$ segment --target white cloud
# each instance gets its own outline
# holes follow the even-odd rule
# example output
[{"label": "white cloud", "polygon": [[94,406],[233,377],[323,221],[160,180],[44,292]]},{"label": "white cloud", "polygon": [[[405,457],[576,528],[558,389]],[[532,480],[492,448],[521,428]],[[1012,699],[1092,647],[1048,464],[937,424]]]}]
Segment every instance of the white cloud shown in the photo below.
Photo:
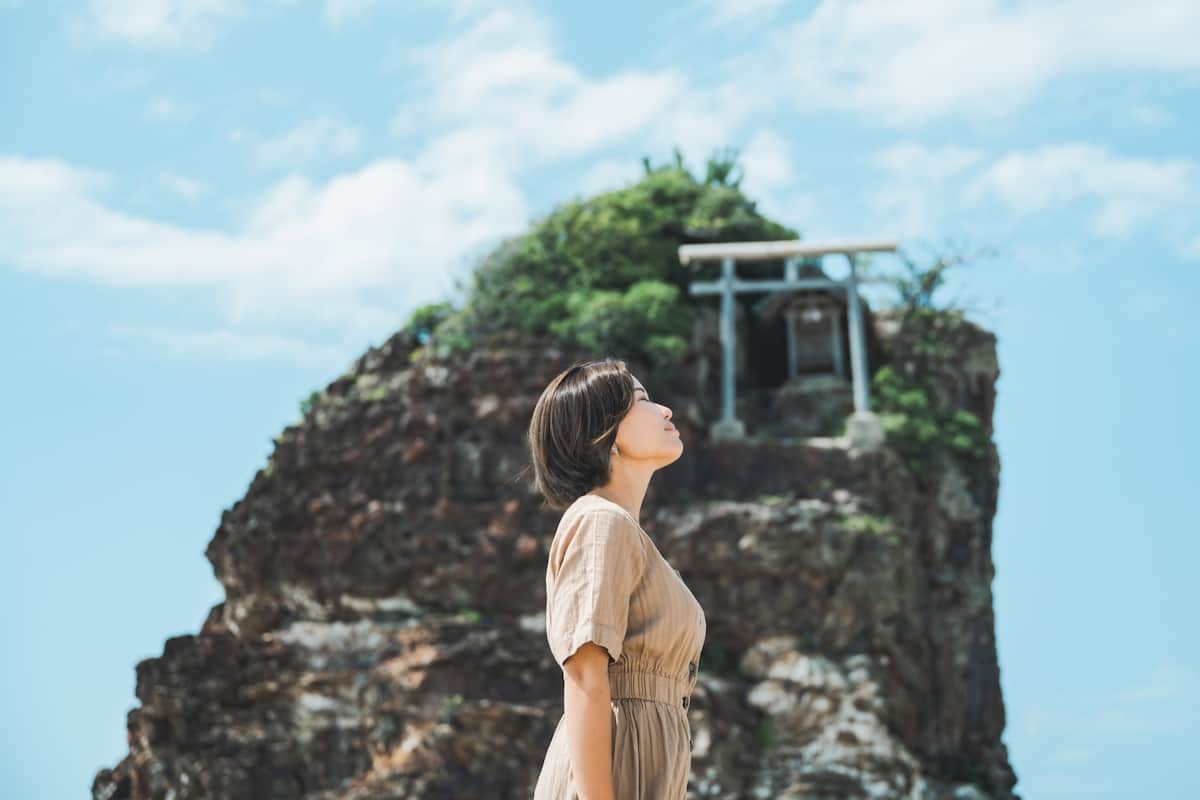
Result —
[{"label": "white cloud", "polygon": [[870,157],[870,162],[884,173],[884,180],[868,192],[867,203],[879,216],[879,226],[892,234],[905,238],[931,235],[942,227],[945,218],[956,205],[949,195],[958,190],[952,183],[987,157],[982,150],[951,145],[932,148],[912,141],[890,146]]},{"label": "white cloud", "polygon": [[158,174],[157,179],[160,185],[182,198],[189,200],[193,200],[207,193],[208,189],[207,183],[201,180],[191,178],[169,171],[165,171]]},{"label": "white cloud", "polygon": [[608,158],[594,162],[586,171],[578,183],[580,194],[589,195],[619,188],[640,178],[643,172],[642,167],[630,159]]},{"label": "white cloud", "polygon": [[913,142],[895,144],[875,154],[872,160],[878,166],[893,174],[903,176],[906,180],[923,183],[930,182],[942,183],[961,174],[985,158],[985,153],[979,149],[950,145],[934,148]]},{"label": "white cloud", "polygon": [[1158,127],[1173,121],[1174,116],[1169,112],[1158,105],[1146,102],[1136,102],[1129,108],[1129,116],[1138,122],[1149,127]]},{"label": "white cloud", "polygon": [[378,4],[379,0],[324,0],[323,16],[326,22],[335,26],[343,23],[349,19],[366,15]]},{"label": "white cloud", "polygon": [[965,198],[974,201],[995,199],[1019,214],[1033,214],[1051,209],[1060,211],[1080,201],[1090,205],[1088,228],[1095,236],[1124,238],[1161,216],[1183,212],[1194,219],[1200,203],[1196,190],[1196,164],[1182,160],[1161,160],[1121,157],[1110,153],[1105,147],[1088,143],[1067,143],[1007,154],[993,163],[966,188]]},{"label": "white cloud", "polygon": [[243,0],[91,0],[82,15],[68,19],[72,34],[80,37],[114,40],[140,45],[163,47],[206,48],[224,27],[244,14]]},{"label": "white cloud", "polygon": [[[212,293],[221,301],[229,329],[218,333],[142,334],[194,352],[219,350],[246,329],[261,353],[287,351],[264,327],[297,323],[376,334],[397,327],[402,312],[446,289],[447,277],[496,240],[524,228],[529,214],[515,175],[554,161],[595,158],[588,179],[597,182],[638,173],[636,157],[625,162],[616,153],[672,139],[673,127],[692,113],[710,124],[687,124],[691,143],[726,144],[739,116],[722,111],[744,107],[734,86],[699,93],[674,70],[633,71],[590,77],[557,53],[543,20],[528,10],[505,8],[477,16],[450,38],[405,57],[420,89],[411,105],[397,114],[393,127],[403,127],[405,110],[418,118],[425,145],[413,159],[383,159],[319,184],[299,174],[275,182],[250,205],[236,230],[189,227],[123,211],[103,200],[95,188],[107,179],[61,162],[16,158],[0,159],[0,261],[25,269],[131,287],[184,287]],[[239,128],[229,138],[245,145],[258,163],[275,166],[298,165],[324,155],[347,155],[361,150],[363,133],[335,114],[323,114],[271,140]],[[769,166],[768,184],[788,167],[781,141],[763,135],[755,144],[759,164]],[[186,197],[207,188],[176,175],[163,175],[159,182]],[[33,193],[14,190],[21,184],[37,187]]]},{"label": "white cloud", "polygon": [[296,89],[264,86],[249,90],[249,94],[255,104],[262,106],[270,106],[274,108],[280,108],[293,105],[297,102],[299,93]]},{"label": "white cloud", "polygon": [[166,124],[181,123],[190,120],[194,115],[195,111],[192,107],[182,103],[170,97],[158,96],[148,100],[143,108],[143,117],[154,122]]},{"label": "white cloud", "polygon": [[446,290],[446,276],[467,258],[526,223],[525,201],[510,175],[493,162],[450,160],[430,151],[411,161],[385,158],[320,184],[296,176],[277,183],[255,202],[245,225],[234,231],[188,228],[118,211],[98,199],[98,191],[111,182],[104,176],[59,161],[13,157],[0,158],[0,263],[29,271],[80,278],[128,288],[187,288],[210,291],[223,303],[227,320],[236,326],[295,323],[377,336],[396,327],[402,313]]},{"label": "white cloud", "polygon": [[765,23],[775,18],[780,10],[786,6],[786,0],[693,0],[688,10],[688,16],[694,16],[700,19],[704,27],[727,30],[730,25],[748,27]]},{"label": "white cloud", "polygon": [[[117,337],[128,337],[154,343],[173,355],[239,361],[288,361],[305,366],[331,368],[348,361],[346,354],[341,347],[307,342],[301,339],[273,333],[238,330],[225,327],[204,331],[186,332],[155,326],[131,323],[114,323],[108,326],[109,333]],[[115,352],[111,343],[107,352]]]},{"label": "white cloud", "polygon": [[447,14],[454,20],[462,19],[465,15],[476,14],[498,4],[492,0],[404,0],[400,3],[396,0],[324,0],[322,15],[325,23],[333,27],[337,27],[353,19],[359,19],[368,16],[382,6],[390,6],[400,8],[408,12],[427,9],[440,11]]},{"label": "white cloud", "polygon": [[1029,236],[1027,227],[1053,218],[1057,225],[1083,231],[1098,239],[1122,239],[1138,233],[1153,233],[1185,256],[1190,256],[1187,242],[1197,235],[1200,201],[1197,163],[1188,160],[1135,158],[1111,153],[1105,146],[1078,142],[1049,145],[997,154],[955,146],[930,147],[907,141],[874,154],[869,161],[881,171],[881,180],[868,191],[868,203],[877,214],[877,224],[905,238],[935,235],[951,216],[986,233],[1024,241],[1009,254],[1034,272],[1071,272],[1083,267],[1082,241],[1076,233],[1050,244],[1037,244],[1043,236]]},{"label": "white cloud", "polygon": [[1012,4],[989,0],[948,3],[937,0],[910,0],[901,4],[885,0],[823,0],[810,15],[781,26],[758,48],[739,59],[738,68],[743,75],[760,77],[746,82],[747,90],[760,92],[804,110],[840,109],[862,112],[881,124],[917,124],[950,114],[966,113],[985,119],[1000,119],[1037,97],[1049,83],[1072,75],[1106,75],[1119,70],[1187,74],[1200,67],[1200,49],[1193,45],[1200,33],[1200,5],[1190,0],[1166,0],[1156,3],[1152,14],[1141,7],[1118,0],[1066,0]]},{"label": "white cloud", "polygon": [[142,88],[150,82],[153,76],[149,68],[134,66],[109,66],[104,69],[101,79],[103,85],[109,90],[115,92],[126,92]]},{"label": "white cloud", "polygon": [[544,20],[531,12],[506,8],[489,12],[462,33],[414,52],[392,55],[387,66],[416,68],[423,93],[420,99],[398,110],[391,122],[392,133],[403,134],[430,125],[462,142],[479,137],[522,167],[554,160],[591,154],[606,147],[644,136],[682,101],[686,87],[683,77],[673,70],[630,71],[602,78],[590,78],[555,53]]},{"label": "white cloud", "polygon": [[403,73],[417,85],[417,97],[394,113],[389,127],[395,136],[444,136],[453,139],[460,150],[470,142],[486,143],[487,150],[521,170],[569,159],[594,158],[602,161],[626,154],[635,161],[644,154],[660,160],[678,146],[695,169],[716,149],[729,145],[757,111],[763,110],[762,99],[735,76],[710,86],[699,87],[675,68],[636,69],[600,76],[587,75],[557,51],[548,24],[541,16],[522,6],[506,6],[475,15],[460,32],[415,51],[394,48],[384,60],[384,69]]},{"label": "white cloud", "polygon": [[749,192],[756,195],[765,194],[792,183],[796,175],[790,142],[774,129],[763,129],[756,132],[740,153],[740,161],[745,173],[744,185]]},{"label": "white cloud", "polygon": [[544,21],[528,12],[503,10],[490,12],[461,35],[420,50],[411,57],[424,71],[428,93],[426,100],[397,114],[399,128],[405,125],[408,114],[446,126],[495,127],[513,156],[536,162],[583,154],[642,131],[660,114],[663,106],[683,90],[682,79],[674,72],[628,72],[604,79],[589,79],[554,53]]},{"label": "white cloud", "polygon": [[1003,251],[1002,255],[1031,273],[1050,275],[1064,275],[1078,272],[1084,268],[1088,260],[1079,244],[1074,241],[1043,241],[1036,239],[1030,242],[1022,242],[1010,245]]},{"label": "white cloud", "polygon": [[766,99],[756,91],[748,90],[745,81],[736,76],[732,79],[712,86],[701,87],[688,85],[669,106],[664,107],[653,125],[647,144],[657,152],[667,151],[676,145],[695,162],[702,164],[713,151],[729,145],[736,140],[740,132],[765,113],[771,112]]},{"label": "white cloud", "polygon": [[[266,166],[302,165],[317,158],[328,156],[343,157],[354,154],[360,149],[363,138],[362,130],[333,115],[324,114],[305,121],[277,136],[256,141],[253,148],[254,156],[259,164]],[[242,138],[251,138],[251,134],[242,133]]]},{"label": "white cloud", "polygon": [[745,173],[740,187],[755,200],[758,210],[770,217],[800,230],[803,235],[810,235],[812,226],[820,227],[821,211],[815,199],[816,188],[799,174],[795,161],[793,142],[774,128],[761,128],[754,133],[739,153],[739,161]]}]

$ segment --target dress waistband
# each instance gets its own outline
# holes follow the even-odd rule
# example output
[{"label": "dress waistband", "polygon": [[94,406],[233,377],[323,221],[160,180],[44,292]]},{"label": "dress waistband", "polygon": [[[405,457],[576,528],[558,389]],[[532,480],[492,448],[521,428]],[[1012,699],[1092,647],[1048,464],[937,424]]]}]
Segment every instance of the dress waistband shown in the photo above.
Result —
[{"label": "dress waistband", "polygon": [[611,699],[632,698],[650,700],[687,709],[690,703],[691,680],[678,679],[655,672],[632,670],[613,670],[608,673]]}]

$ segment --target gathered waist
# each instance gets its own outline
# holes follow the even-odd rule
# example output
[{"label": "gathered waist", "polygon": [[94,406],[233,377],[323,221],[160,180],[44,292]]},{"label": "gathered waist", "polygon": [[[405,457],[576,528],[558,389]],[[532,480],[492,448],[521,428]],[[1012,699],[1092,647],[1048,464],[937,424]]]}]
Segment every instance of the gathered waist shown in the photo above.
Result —
[{"label": "gathered waist", "polygon": [[691,681],[672,677],[664,674],[640,670],[610,670],[608,674],[611,698],[614,700],[628,698],[649,700],[687,709],[690,703]]}]

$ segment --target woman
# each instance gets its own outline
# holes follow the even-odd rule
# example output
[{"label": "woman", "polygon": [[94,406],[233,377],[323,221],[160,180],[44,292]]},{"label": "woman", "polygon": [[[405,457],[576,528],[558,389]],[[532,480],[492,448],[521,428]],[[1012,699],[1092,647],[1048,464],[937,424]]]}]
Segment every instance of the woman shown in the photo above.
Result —
[{"label": "woman", "polygon": [[672,409],[655,402],[622,361],[610,358],[573,365],[552,380],[535,405],[528,433],[536,486],[548,507],[564,511],[551,544],[546,575],[546,632],[551,652],[563,671],[564,709],[546,753],[533,796],[537,800],[683,800],[692,763],[688,707],[706,631],[704,609],[637,521],[651,474],[678,459],[684,446],[671,421]]}]

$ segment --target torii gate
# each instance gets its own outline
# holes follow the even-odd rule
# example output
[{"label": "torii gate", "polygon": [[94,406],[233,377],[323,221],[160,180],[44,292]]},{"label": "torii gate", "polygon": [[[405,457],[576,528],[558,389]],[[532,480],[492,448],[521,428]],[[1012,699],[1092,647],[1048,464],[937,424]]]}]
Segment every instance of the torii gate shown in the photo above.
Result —
[{"label": "torii gate", "polygon": [[[734,293],[757,292],[817,288],[840,288],[845,291],[847,303],[854,411],[847,425],[848,436],[856,444],[870,449],[882,441],[882,430],[876,417],[869,409],[868,381],[863,324],[858,298],[858,284],[873,281],[860,279],[857,274],[856,255],[865,252],[895,252],[898,243],[891,241],[856,241],[813,243],[797,240],[737,242],[681,245],[677,250],[682,264],[719,260],[722,264],[722,278],[716,281],[692,283],[689,288],[690,295],[721,294],[721,318],[720,337],[723,349],[722,418],[712,426],[711,434],[714,439],[742,439],[745,435],[744,423],[736,418],[734,397],[735,357]],[[850,269],[846,279],[797,278],[798,258],[818,255],[841,254],[846,256]],[[784,258],[784,279],[738,279],[735,270],[736,262],[769,260]]]}]

